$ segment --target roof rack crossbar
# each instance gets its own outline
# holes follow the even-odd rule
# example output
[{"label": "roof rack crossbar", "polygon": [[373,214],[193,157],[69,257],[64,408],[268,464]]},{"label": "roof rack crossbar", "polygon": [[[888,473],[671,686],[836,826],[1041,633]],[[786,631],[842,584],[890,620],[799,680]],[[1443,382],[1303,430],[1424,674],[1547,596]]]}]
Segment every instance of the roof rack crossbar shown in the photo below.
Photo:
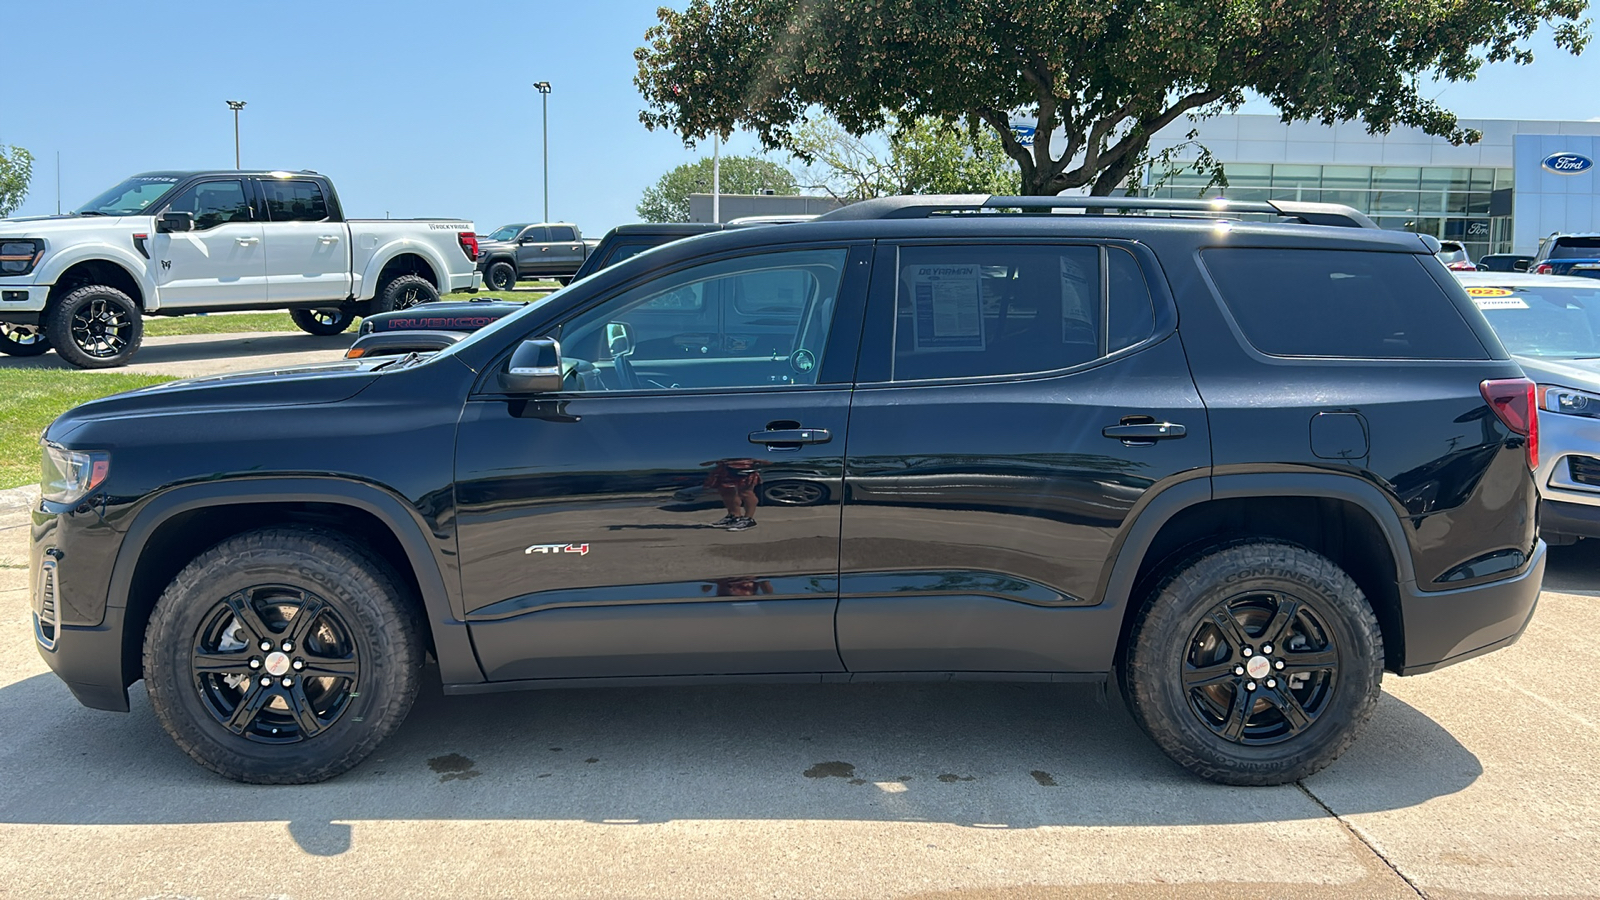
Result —
[{"label": "roof rack crossbar", "polygon": [[1214,200],[1084,196],[922,195],[877,198],[853,204],[820,216],[821,221],[923,218],[939,213],[956,212],[976,212],[987,209],[1052,210],[1056,209],[1164,211],[1218,215],[1239,214],[1261,214],[1279,216],[1306,224],[1349,227],[1378,228],[1371,219],[1350,207],[1337,204],[1281,201],[1236,201],[1219,198]]}]

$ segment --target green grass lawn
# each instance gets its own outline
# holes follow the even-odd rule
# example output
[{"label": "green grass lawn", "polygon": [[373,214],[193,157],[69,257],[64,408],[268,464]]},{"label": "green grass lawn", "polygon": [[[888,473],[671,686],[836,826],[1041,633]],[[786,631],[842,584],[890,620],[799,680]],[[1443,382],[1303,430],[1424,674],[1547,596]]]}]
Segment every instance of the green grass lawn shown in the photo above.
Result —
[{"label": "green grass lawn", "polygon": [[40,473],[38,439],[44,428],[61,413],[84,402],[127,390],[174,380],[170,377],[119,373],[13,369],[0,373],[0,489],[37,483]]},{"label": "green grass lawn", "polygon": [[[252,312],[246,313],[184,316],[176,317],[151,317],[144,319],[146,337],[227,333],[292,332],[299,331],[287,312]],[[489,298],[518,300],[526,302],[538,299],[559,286],[553,281],[520,282],[516,291],[494,291],[480,290],[477,294],[455,293],[445,295],[441,300],[458,301]],[[355,333],[353,324],[349,333]]]}]

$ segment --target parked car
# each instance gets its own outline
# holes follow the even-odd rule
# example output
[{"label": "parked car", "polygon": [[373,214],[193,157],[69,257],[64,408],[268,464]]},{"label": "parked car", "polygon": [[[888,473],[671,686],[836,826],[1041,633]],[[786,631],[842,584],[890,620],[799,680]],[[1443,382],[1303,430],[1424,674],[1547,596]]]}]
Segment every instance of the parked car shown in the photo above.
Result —
[{"label": "parked car", "polygon": [[483,274],[484,281],[491,289],[501,291],[512,290],[518,280],[553,278],[563,285],[570,282],[596,243],[583,238],[577,226],[570,223],[528,223],[502,226],[481,240],[478,267]]},{"label": "parked car", "polygon": [[1522,272],[1528,270],[1534,258],[1530,255],[1505,253],[1507,254],[1489,254],[1482,257],[1478,262],[1477,271],[1505,272]]},{"label": "parked car", "polygon": [[687,237],[723,230],[726,226],[720,223],[639,223],[618,226],[607,232],[573,277],[580,279],[600,269],[619,263],[653,247]]},{"label": "parked car", "polygon": [[1537,274],[1566,275],[1594,278],[1600,278],[1600,233],[1553,235],[1542,240],[1529,269]]},{"label": "parked car", "polygon": [[1600,284],[1589,278],[1529,274],[1493,275],[1486,273],[1457,276],[1528,378],[1537,383],[1537,404],[1540,409],[1538,486],[1543,498],[1540,515],[1541,534],[1548,543],[1569,544],[1581,538],[1600,538]]},{"label": "parked car", "polygon": [[[979,196],[886,198],[853,205],[806,224],[721,231],[643,253],[478,330],[439,353],[168,383],[86,403],[60,416],[43,434],[44,495],[31,520],[31,621],[41,655],[86,706],[127,711],[127,685],[143,677],[155,717],[191,758],[226,777],[253,782],[316,782],[354,767],[401,724],[431,653],[446,694],[620,684],[984,679],[1119,681],[1136,722],[1179,765],[1221,783],[1277,785],[1315,773],[1349,746],[1378,703],[1382,673],[1426,673],[1516,642],[1534,610],[1547,553],[1537,534],[1537,416],[1532,385],[1437,259],[1433,239],[1369,228],[1353,209],[1323,204]],[[1012,215],[1060,207],[1158,215]],[[783,502],[760,488],[778,481],[812,488]]]},{"label": "parked car", "polygon": [[1441,241],[1437,255],[1441,262],[1445,263],[1447,268],[1453,271],[1474,271],[1478,268],[1470,259],[1464,245],[1455,241]]},{"label": "parked car", "polygon": [[151,171],[123,181],[70,215],[0,220],[0,353],[35,356],[53,347],[64,360],[83,369],[126,365],[142,344],[143,316],[255,309],[288,309],[297,326],[310,334],[329,335],[343,332],[356,317],[438,299],[441,292],[475,290],[481,281],[473,268],[478,249],[473,223],[454,219],[378,220],[346,219],[331,179],[310,171]]}]

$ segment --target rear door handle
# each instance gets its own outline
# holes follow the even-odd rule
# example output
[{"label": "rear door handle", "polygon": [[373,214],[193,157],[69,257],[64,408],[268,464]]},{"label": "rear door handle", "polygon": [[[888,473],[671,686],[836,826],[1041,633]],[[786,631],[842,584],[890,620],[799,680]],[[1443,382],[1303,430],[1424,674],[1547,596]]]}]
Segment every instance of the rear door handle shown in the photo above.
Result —
[{"label": "rear door handle", "polygon": [[1106,438],[1118,439],[1130,445],[1150,445],[1157,441],[1182,438],[1186,436],[1186,427],[1180,424],[1161,422],[1147,422],[1114,425],[1103,428],[1102,433]]},{"label": "rear door handle", "polygon": [[769,445],[769,449],[796,449],[803,444],[828,443],[831,439],[830,430],[819,428],[787,428],[750,432],[747,439],[752,443]]}]

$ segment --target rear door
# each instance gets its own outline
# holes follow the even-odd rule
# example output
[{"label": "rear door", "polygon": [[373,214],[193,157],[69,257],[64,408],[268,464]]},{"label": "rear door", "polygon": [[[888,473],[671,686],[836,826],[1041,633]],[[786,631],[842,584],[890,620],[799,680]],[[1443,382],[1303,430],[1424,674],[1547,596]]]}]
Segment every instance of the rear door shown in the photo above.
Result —
[{"label": "rear door", "polygon": [[547,254],[550,270],[563,274],[571,274],[577,271],[584,258],[584,244],[578,237],[574,227],[569,225],[552,225],[547,228],[550,242]]},{"label": "rear door", "polygon": [[1137,244],[1091,243],[909,243],[879,247],[851,422],[841,549],[841,597],[836,629],[843,661],[850,672],[1071,671],[1085,649],[1075,627],[1074,612],[1094,606],[1120,530],[1145,493],[1166,480],[1204,473],[1210,462],[1207,420],[1174,329],[1175,315],[1153,255]]},{"label": "rear door", "polygon": [[340,301],[350,294],[351,264],[347,227],[333,215],[325,192],[314,179],[263,178],[255,181],[266,212],[263,238],[266,249],[266,269],[268,300],[273,303],[294,303],[323,300]]},{"label": "rear door", "polygon": [[[853,372],[871,252],[865,244],[760,251],[680,268],[614,294],[539,332],[557,339],[570,374],[565,392],[533,399],[495,394],[493,383],[467,403],[458,436],[456,484],[462,581],[473,642],[489,680],[592,677],[837,672],[841,669],[834,638],[843,471]],[[787,349],[742,357],[678,343],[681,316],[695,313],[693,298],[719,297],[730,279],[750,287],[772,283],[775,271],[809,283],[805,309],[791,321]]]}]

